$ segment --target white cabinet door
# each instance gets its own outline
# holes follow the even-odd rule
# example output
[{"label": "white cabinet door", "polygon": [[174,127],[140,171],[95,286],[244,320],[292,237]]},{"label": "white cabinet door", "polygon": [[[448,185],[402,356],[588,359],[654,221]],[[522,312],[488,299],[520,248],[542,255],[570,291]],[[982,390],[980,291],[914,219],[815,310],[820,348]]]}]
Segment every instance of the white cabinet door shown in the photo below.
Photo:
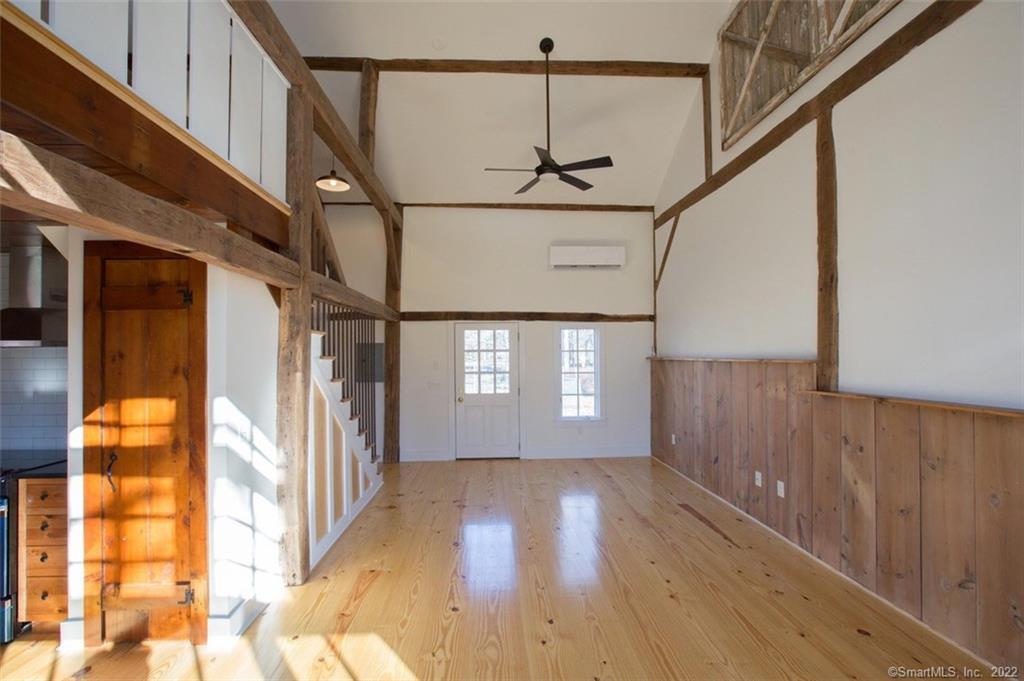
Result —
[{"label": "white cabinet door", "polygon": [[456,458],[517,458],[519,454],[519,387],[518,364],[518,325],[514,323],[474,324],[455,324],[456,342]]}]

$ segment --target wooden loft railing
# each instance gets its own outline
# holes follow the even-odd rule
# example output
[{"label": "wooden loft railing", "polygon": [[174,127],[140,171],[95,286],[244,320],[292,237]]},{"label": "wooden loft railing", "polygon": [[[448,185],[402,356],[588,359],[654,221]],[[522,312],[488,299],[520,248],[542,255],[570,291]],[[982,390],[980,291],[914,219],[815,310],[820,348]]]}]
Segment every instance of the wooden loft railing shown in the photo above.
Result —
[{"label": "wooden loft railing", "polygon": [[[138,36],[130,78],[126,71],[128,37],[119,33],[119,25],[81,27],[75,3],[60,3],[46,23],[27,14],[7,0],[0,2],[3,40],[0,44],[0,97],[3,103],[3,128],[23,139],[66,156],[159,199],[184,207],[208,220],[236,225],[277,246],[287,246],[290,207],[283,200],[286,84],[259,54],[255,43],[249,47],[254,65],[249,76],[256,79],[256,93],[265,85],[263,100],[254,103],[268,109],[267,120],[248,126],[249,136],[242,135],[247,126],[238,125],[228,140],[227,99],[243,97],[242,74],[235,74],[236,89],[229,92],[227,65],[219,76],[206,69],[185,71],[185,47],[180,48],[181,69],[173,69],[173,54],[164,65],[157,53],[146,56],[148,42]],[[187,106],[187,88],[200,88],[199,75],[222,81],[222,87],[210,89],[225,104],[218,115]],[[232,30],[226,6],[215,28],[224,32]],[[185,16],[188,4],[167,6]]]}]

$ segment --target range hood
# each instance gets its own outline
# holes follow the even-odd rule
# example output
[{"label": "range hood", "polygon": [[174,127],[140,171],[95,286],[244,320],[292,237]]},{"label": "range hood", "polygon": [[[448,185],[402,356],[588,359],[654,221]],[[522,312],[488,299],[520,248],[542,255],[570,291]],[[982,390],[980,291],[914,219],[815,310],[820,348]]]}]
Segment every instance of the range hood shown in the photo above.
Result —
[{"label": "range hood", "polygon": [[7,288],[6,304],[0,311],[0,347],[67,346],[67,263],[63,256],[43,238],[35,244],[9,244],[5,251],[7,263],[0,273]]}]

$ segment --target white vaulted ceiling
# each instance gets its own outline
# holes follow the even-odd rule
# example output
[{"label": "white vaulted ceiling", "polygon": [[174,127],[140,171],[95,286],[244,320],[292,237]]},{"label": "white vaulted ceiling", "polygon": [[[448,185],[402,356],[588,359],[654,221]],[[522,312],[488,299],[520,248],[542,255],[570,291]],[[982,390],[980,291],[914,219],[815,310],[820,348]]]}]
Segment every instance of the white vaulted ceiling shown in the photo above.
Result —
[{"label": "white vaulted ceiling", "polygon": [[[609,154],[616,167],[576,173],[596,187],[584,193],[564,183],[540,184],[525,195],[513,195],[533,174],[484,173],[484,166],[532,168],[537,162],[532,146],[545,146],[543,75],[416,73],[383,71],[380,75],[376,139],[376,168],[394,200],[401,202],[556,202],[654,204],[693,100],[700,92],[700,79],[623,77],[555,76],[551,77],[552,155],[562,163]],[[303,55],[387,58],[460,59],[539,59],[538,40],[547,35],[555,40],[554,60],[645,60],[707,63],[712,55],[716,33],[729,10],[731,2],[639,3],[487,3],[312,2],[285,0],[272,5]],[[319,71],[315,73],[353,134],[358,129],[359,74]],[[323,146],[315,153],[316,172],[326,172],[331,159]],[[363,198],[358,190],[339,197],[346,202]]]}]

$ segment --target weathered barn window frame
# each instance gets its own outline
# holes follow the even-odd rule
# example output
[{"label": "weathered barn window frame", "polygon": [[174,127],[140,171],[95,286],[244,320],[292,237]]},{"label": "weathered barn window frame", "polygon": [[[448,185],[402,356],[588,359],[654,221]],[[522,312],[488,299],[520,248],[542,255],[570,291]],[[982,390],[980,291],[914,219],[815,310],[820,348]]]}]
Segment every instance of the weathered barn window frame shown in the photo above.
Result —
[{"label": "weathered barn window frame", "polygon": [[719,31],[721,137],[723,150],[730,148],[755,126],[897,4],[901,0],[740,0]]}]

